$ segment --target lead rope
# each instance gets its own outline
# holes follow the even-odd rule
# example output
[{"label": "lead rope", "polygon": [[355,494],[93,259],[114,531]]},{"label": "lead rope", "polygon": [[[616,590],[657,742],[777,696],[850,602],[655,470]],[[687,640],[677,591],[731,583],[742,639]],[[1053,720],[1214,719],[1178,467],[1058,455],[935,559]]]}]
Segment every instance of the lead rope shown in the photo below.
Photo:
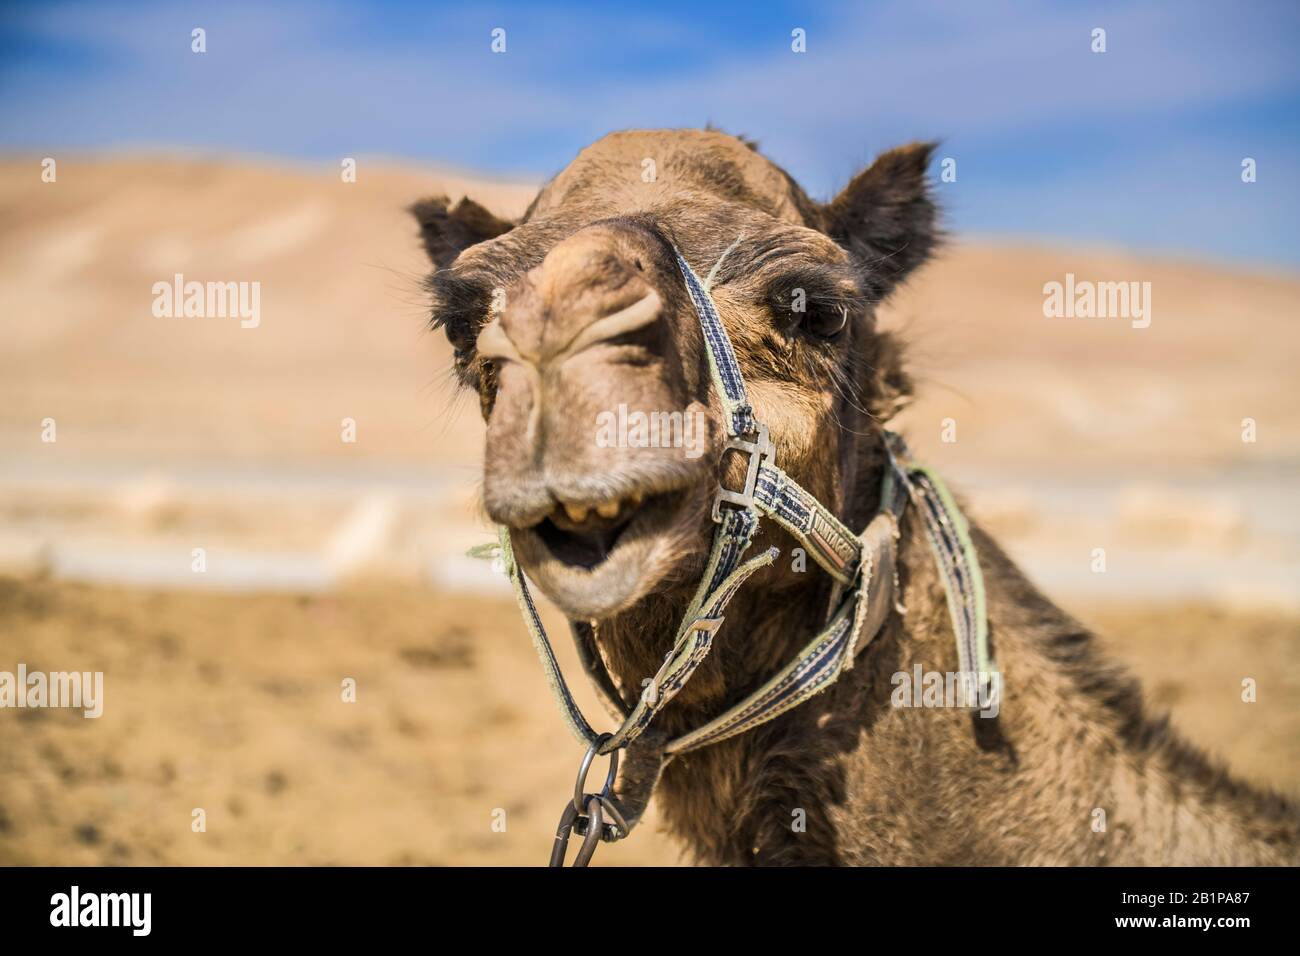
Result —
[{"label": "lead rope", "polygon": [[[720,486],[712,510],[717,527],[702,579],[661,666],[631,707],[623,701],[588,631],[576,624],[572,627],[582,663],[621,724],[614,732],[598,734],[588,723],[566,683],[504,526],[499,529],[499,554],[561,714],[586,751],[577,776],[573,798],[563,807],[549,865],[563,866],[567,845],[575,832],[584,838],[573,865],[586,866],[599,843],[625,838],[639,822],[666,763],[675,756],[724,740],[770,721],[831,686],[879,632],[891,609],[903,613],[896,564],[899,523],[909,499],[918,503],[945,586],[962,668],[990,669],[983,583],[968,528],[945,486],[931,471],[911,465],[903,439],[886,431],[887,462],[879,511],[859,537],[772,462],[775,455],[766,426],[755,421],[735,354],[707,289],[675,247],[677,263],[700,320],[714,389],[722,402],[727,439],[724,451],[748,455],[745,485],[739,491]],[[671,741],[649,728],[655,717],[691,678],[712,648],[727,604],[752,573],[771,564],[780,553],[776,547],[743,562],[762,515],[773,519],[799,541],[835,581],[840,600],[825,625],[787,666],[745,699],[701,727]],[[605,782],[599,791],[587,792],[586,780],[596,756],[610,757]]]}]

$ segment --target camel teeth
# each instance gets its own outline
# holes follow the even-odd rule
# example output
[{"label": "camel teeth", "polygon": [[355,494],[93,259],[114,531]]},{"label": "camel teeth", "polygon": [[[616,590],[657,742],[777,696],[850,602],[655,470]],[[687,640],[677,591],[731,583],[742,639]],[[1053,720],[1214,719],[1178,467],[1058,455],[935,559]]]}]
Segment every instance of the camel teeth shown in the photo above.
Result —
[{"label": "camel teeth", "polygon": [[587,519],[589,508],[585,506],[568,503],[564,503],[564,509],[569,519],[575,523],[582,523]]},{"label": "camel teeth", "polygon": [[596,507],[597,512],[602,518],[609,519],[615,517],[618,513],[620,509],[620,502],[617,500],[611,500],[600,503]]},{"label": "camel teeth", "polygon": [[644,499],[644,494],[641,492],[635,492],[629,497],[630,507],[635,508],[640,507]]}]

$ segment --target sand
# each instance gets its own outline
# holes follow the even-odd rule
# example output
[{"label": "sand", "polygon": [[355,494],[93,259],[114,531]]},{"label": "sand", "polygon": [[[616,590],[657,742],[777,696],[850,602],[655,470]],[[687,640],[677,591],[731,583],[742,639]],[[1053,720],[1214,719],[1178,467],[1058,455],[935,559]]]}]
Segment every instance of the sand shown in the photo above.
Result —
[{"label": "sand", "polygon": [[[68,710],[0,711],[0,864],[76,864],[539,865],[544,862],[581,751],[556,712],[513,603],[381,584],[323,597],[158,592],[0,579],[0,634],[7,635],[0,669],[73,667],[105,672],[104,715],[94,720]],[[1083,613],[1107,635],[1107,645],[1144,678],[1154,707],[1171,710],[1176,725],[1251,781],[1300,792],[1300,618],[1192,607],[1092,609]],[[683,856],[652,814],[631,839],[598,850],[596,865],[676,864]],[[1258,703],[1240,702],[1241,674],[1259,678]],[[344,679],[355,679],[355,703],[343,702]],[[193,831],[195,809],[204,810],[205,833]],[[593,716],[601,711],[582,687],[583,704]],[[565,663],[575,668],[569,648],[560,644]]]}]

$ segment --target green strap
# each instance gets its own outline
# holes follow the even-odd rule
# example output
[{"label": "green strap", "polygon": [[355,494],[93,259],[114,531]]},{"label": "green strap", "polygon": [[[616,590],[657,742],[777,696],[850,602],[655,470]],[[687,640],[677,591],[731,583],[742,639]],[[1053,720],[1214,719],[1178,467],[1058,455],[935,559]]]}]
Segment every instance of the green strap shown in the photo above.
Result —
[{"label": "green strap", "polygon": [[971,538],[968,524],[946,484],[928,467],[913,465],[910,470],[912,493],[923,516],[927,536],[944,584],[951,623],[956,637],[960,671],[965,674],[976,674],[986,683],[994,667],[989,648],[986,596],[979,559]]}]

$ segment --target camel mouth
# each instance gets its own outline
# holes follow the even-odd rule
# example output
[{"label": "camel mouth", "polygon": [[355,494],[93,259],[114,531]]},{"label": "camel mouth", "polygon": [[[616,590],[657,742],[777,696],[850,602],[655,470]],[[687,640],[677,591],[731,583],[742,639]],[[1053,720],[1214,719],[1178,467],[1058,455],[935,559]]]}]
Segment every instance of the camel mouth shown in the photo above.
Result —
[{"label": "camel mouth", "polygon": [[591,570],[606,560],[624,533],[646,509],[655,510],[669,495],[654,495],[647,500],[638,494],[626,502],[616,500],[610,514],[602,514],[594,508],[578,511],[579,506],[559,505],[533,529],[555,559],[565,565]]},{"label": "camel mouth", "polygon": [[548,518],[535,528],[536,532],[556,559],[564,564],[590,570],[605,560],[625,527],[626,523],[613,530],[587,534],[564,531]]},{"label": "camel mouth", "polygon": [[620,502],[617,510],[607,505],[603,514],[594,508],[563,504],[532,526],[512,529],[512,540],[522,566],[546,596],[574,619],[599,618],[626,609],[650,592],[669,563],[670,556],[680,551],[691,532],[689,497],[685,489],[635,496]]}]

